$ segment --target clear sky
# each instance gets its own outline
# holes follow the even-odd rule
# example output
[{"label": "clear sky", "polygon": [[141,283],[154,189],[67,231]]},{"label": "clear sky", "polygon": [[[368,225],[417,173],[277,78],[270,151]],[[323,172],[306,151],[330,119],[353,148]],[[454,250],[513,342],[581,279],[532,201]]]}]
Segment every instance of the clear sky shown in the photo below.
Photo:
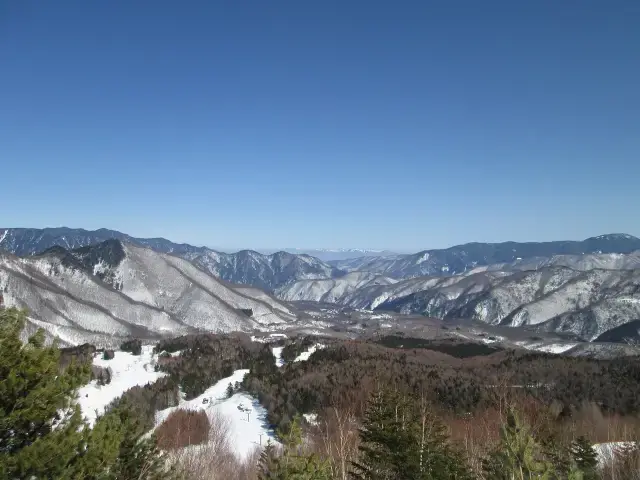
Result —
[{"label": "clear sky", "polygon": [[277,1],[64,1],[0,1],[0,226],[114,228],[136,236],[163,236],[173,240],[219,247],[350,247],[418,250],[474,241],[580,239],[604,233],[623,232],[640,236],[640,4],[637,0],[435,1]]}]

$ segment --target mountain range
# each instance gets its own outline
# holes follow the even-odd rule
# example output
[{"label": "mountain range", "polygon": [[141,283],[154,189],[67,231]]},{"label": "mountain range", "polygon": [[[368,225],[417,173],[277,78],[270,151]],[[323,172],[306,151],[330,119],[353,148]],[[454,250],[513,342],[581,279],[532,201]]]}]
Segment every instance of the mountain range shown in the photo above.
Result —
[{"label": "mountain range", "polygon": [[442,276],[464,273],[479,267],[519,262],[528,265],[534,262],[543,262],[554,256],[616,253],[625,254],[640,250],[640,239],[627,234],[611,234],[592,237],[582,241],[471,243],[443,249],[426,250],[413,254],[400,255],[383,252],[375,256],[373,251],[348,249],[341,251],[352,258],[326,262],[305,253],[299,254],[281,251],[266,255],[250,250],[228,253],[219,252],[207,247],[175,243],[163,238],[137,238],[115,230],[101,229],[92,231],[62,227],[41,229],[23,228],[0,228],[0,250],[4,250],[19,256],[33,255],[56,245],[69,249],[95,244],[111,239],[118,239],[131,244],[150,248],[156,251],[180,256],[194,262],[212,274],[230,282],[246,284],[269,290],[273,290],[302,279],[336,278],[350,271],[367,271],[398,279],[426,276]]},{"label": "mountain range", "polygon": [[577,241],[530,242],[524,243],[513,242],[493,243],[470,243],[445,249],[427,250],[408,255],[396,255],[376,257],[365,257],[329,262],[340,270],[351,271],[368,271],[399,279],[419,276],[448,275],[464,273],[479,266],[516,262],[526,259],[567,255],[602,254],[616,253],[625,254],[640,250],[640,239],[627,234],[608,234]]},{"label": "mountain range", "polygon": [[288,324],[297,320],[297,314],[291,307],[256,289],[245,287],[235,287],[210,275],[185,259],[117,240],[111,239],[98,244],[70,250],[56,245],[37,255],[22,257],[6,254],[0,254],[0,289],[6,306],[28,308],[30,327],[42,327],[51,335],[71,344],[89,340],[102,344],[128,337],[156,338],[168,334],[173,335],[199,331],[219,332],[265,330],[281,324]]},{"label": "mountain range", "polygon": [[277,290],[277,296],[288,301],[315,301],[330,302],[353,308],[396,312],[406,314],[418,314],[445,319],[465,319],[478,320],[489,324],[526,328],[534,330],[569,334],[586,341],[600,340],[615,341],[640,339],[640,251],[629,254],[604,254],[564,255],[479,267],[460,275],[415,277],[399,281],[371,272],[353,272],[337,279],[299,281]]},{"label": "mountain range", "polygon": [[21,256],[34,255],[54,246],[58,246],[70,249],[97,244],[109,240],[118,240],[134,245],[150,248],[161,253],[167,253],[185,258],[199,266],[210,274],[229,282],[250,285],[261,289],[272,290],[300,279],[324,278],[338,276],[345,273],[336,268],[311,256],[303,254],[297,255],[282,251],[266,255],[248,249],[231,254],[218,252],[209,248],[175,243],[163,238],[137,238],[114,230],[102,229],[91,231],[63,227],[39,229],[21,228],[0,229],[0,249]]},{"label": "mountain range", "polygon": [[343,307],[423,315],[445,319],[469,319],[492,324],[567,334],[583,340],[634,341],[640,338],[640,239],[626,234],[603,235],[582,241],[489,244],[475,243],[405,255],[364,256],[353,259],[324,262],[312,256],[281,251],[268,255],[246,250],[231,254],[157,238],[151,239],[135,238],[119,232],[105,229],[90,231],[63,228],[59,229],[0,229],[0,248],[9,252],[0,255],[0,289],[7,304],[29,308],[31,327],[45,326],[50,334],[69,340],[89,335],[113,337],[142,336],[149,337],[200,330],[219,331],[268,329],[297,322],[300,315],[289,302],[304,301],[332,303]]}]

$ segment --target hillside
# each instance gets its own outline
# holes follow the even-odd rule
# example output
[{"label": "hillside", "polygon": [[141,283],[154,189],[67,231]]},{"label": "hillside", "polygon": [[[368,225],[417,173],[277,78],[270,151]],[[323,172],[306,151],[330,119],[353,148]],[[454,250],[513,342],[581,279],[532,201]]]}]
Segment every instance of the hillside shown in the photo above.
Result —
[{"label": "hillside", "polygon": [[77,343],[87,337],[105,340],[105,336],[121,337],[134,336],[149,338],[200,331],[222,332],[261,329],[295,320],[297,315],[288,307],[263,293],[249,290],[239,291],[211,276],[184,259],[115,240],[109,240],[98,245],[71,250],[54,247],[39,255],[21,258],[8,254],[0,255],[0,286],[6,306],[28,307],[31,324],[44,327],[51,335],[57,336],[69,343]]}]

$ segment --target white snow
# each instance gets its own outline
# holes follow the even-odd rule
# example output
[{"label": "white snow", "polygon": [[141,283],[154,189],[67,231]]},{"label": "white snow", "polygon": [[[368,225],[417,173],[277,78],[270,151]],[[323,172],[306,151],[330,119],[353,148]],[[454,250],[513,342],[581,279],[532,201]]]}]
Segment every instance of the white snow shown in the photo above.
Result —
[{"label": "white snow", "polygon": [[612,460],[619,451],[623,449],[633,447],[634,442],[606,442],[604,443],[594,444],[593,447],[596,453],[597,458],[599,466],[603,466],[607,463]]},{"label": "white snow", "polygon": [[6,229],[0,238],[0,245],[3,242],[6,237],[8,233],[8,229]]},{"label": "white snow", "polygon": [[318,418],[317,420],[318,415],[314,413],[307,413],[303,414],[304,419],[311,425],[315,426],[318,425]]},{"label": "white snow", "polygon": [[518,345],[529,350],[541,351],[547,353],[560,354],[569,350],[579,344],[576,343],[551,343],[547,344],[541,343],[531,343],[525,342],[519,341],[521,342],[514,342]]},{"label": "white snow", "polygon": [[93,360],[93,365],[111,368],[112,374],[111,383],[100,387],[95,380],[80,388],[78,394],[78,402],[82,411],[83,415],[92,427],[97,417],[102,414],[106,406],[119,397],[126,391],[135,386],[154,382],[166,374],[154,371],[153,346],[143,346],[141,355],[137,356],[127,352],[116,351],[113,360],[104,360],[100,352]]},{"label": "white snow", "polygon": [[294,359],[294,362],[305,361],[307,361],[312,354],[317,350],[324,348],[325,348],[325,345],[320,344],[316,343],[317,344],[312,345],[309,349],[303,352]]},{"label": "white snow", "polygon": [[[160,425],[172,412],[178,409],[193,410],[204,410],[211,419],[217,413],[229,421],[229,438],[233,451],[239,459],[246,459],[258,445],[265,444],[268,439],[277,444],[274,433],[268,426],[266,419],[266,411],[256,399],[244,393],[237,393],[228,398],[225,393],[229,383],[234,384],[241,381],[249,371],[248,369],[237,370],[230,376],[219,381],[199,396],[191,400],[181,400],[178,406],[156,412],[156,427]],[[208,399],[207,403],[203,403],[204,399]]]},{"label": "white snow", "polygon": [[430,254],[428,253],[424,253],[420,258],[416,260],[416,264],[420,264],[426,261],[430,258]]},{"label": "white snow", "polygon": [[273,347],[272,350],[275,361],[277,367],[281,367],[284,365],[284,361],[282,357],[282,352],[284,347]]}]

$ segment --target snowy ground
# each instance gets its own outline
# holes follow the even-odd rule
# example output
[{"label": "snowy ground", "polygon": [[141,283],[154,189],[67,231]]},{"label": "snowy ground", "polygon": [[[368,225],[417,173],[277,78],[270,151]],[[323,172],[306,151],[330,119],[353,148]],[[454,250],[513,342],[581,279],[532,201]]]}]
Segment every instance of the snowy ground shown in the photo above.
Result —
[{"label": "snowy ground", "polygon": [[79,389],[78,399],[83,415],[92,427],[98,415],[102,414],[106,406],[129,389],[135,386],[154,382],[166,374],[154,371],[154,355],[152,354],[153,346],[143,346],[141,355],[137,356],[127,352],[116,351],[113,360],[104,360],[100,352],[93,360],[94,365],[111,368],[112,378],[110,383],[100,387],[95,380]]},{"label": "snowy ground", "polygon": [[236,382],[240,382],[249,371],[248,369],[237,370],[229,377],[224,378],[208,389],[201,395],[191,400],[182,400],[178,406],[156,412],[156,426],[160,425],[168,416],[172,412],[177,409],[194,410],[204,410],[210,418],[221,414],[229,423],[229,440],[236,455],[241,459],[247,458],[257,446],[264,445],[270,438],[273,443],[277,443],[273,431],[269,428],[266,418],[266,411],[256,399],[244,393],[237,393],[228,398],[225,392],[230,382],[233,386]]},{"label": "snowy ground", "polygon": [[592,445],[596,453],[599,465],[602,466],[609,462],[620,450],[625,448],[629,448],[633,446],[633,442],[608,442]]},{"label": "snowy ground", "polygon": [[307,350],[303,352],[294,359],[294,362],[305,361],[307,361],[312,354],[317,350],[324,348],[325,348],[325,346],[321,344],[314,344]]},{"label": "snowy ground", "polygon": [[284,361],[282,357],[282,352],[284,348],[285,347],[273,347],[272,350],[275,360],[276,365],[277,367],[281,367],[284,365]]},{"label": "snowy ground", "polygon": [[579,344],[576,343],[540,343],[518,342],[514,342],[518,345],[529,350],[533,350],[540,351],[546,353],[560,354],[564,352],[569,350]]}]

